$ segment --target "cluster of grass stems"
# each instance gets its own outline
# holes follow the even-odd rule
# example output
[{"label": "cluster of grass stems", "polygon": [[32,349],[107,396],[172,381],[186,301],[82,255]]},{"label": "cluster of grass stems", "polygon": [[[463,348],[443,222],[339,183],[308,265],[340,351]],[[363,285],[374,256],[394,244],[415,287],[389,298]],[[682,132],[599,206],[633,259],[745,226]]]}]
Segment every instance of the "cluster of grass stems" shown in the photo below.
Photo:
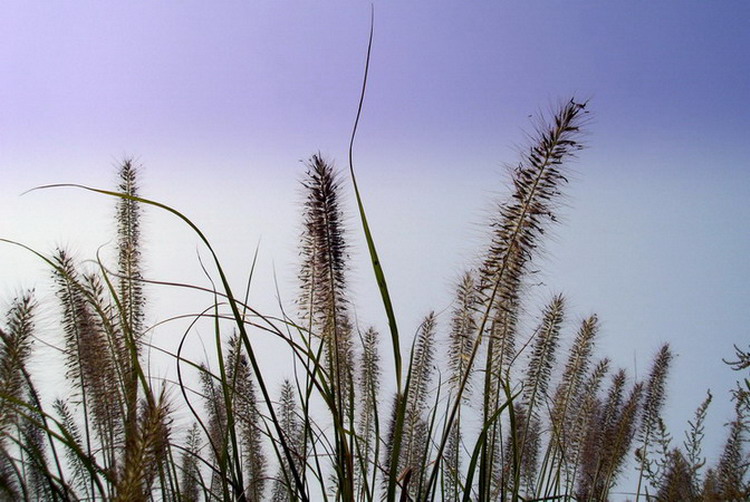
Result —
[{"label": "cluster of grass stems", "polygon": [[[65,385],[53,399],[39,391],[28,365],[34,352],[36,301],[30,292],[12,301],[0,334],[0,500],[230,501],[476,501],[609,500],[626,467],[636,465],[638,485],[633,500],[748,500],[747,450],[750,385],[745,377],[733,394],[736,412],[720,459],[709,469],[700,449],[710,392],[697,410],[682,445],[675,445],[661,418],[672,351],[666,344],[657,351],[645,380],[639,381],[595,353],[599,325],[596,315],[583,320],[568,340],[564,332],[569,313],[563,295],[553,296],[539,314],[533,331],[523,329],[524,294],[545,230],[554,223],[570,160],[579,152],[587,105],[570,99],[539,122],[519,163],[510,170],[512,181],[507,200],[499,201],[488,225],[489,242],[478,263],[457,281],[451,312],[442,316],[427,312],[407,352],[399,330],[350,159],[349,173],[372,267],[387,319],[387,335],[355,323],[347,280],[349,252],[342,199],[343,175],[318,154],[306,164],[296,312],[265,316],[233,291],[221,263],[204,234],[183,213],[139,195],[136,168],[127,160],[121,167],[117,191],[83,188],[114,197],[117,204],[117,264],[110,268],[100,259],[84,267],[62,248],[49,256],[29,249],[50,266],[59,303],[59,351],[65,359]],[[171,213],[192,228],[209,253],[213,269],[210,307],[194,317],[213,322],[215,364],[182,357],[187,331],[174,357],[178,380],[169,384],[149,376],[145,360],[144,277],[141,270],[140,213],[145,204]],[[271,382],[263,376],[256,338],[271,335],[284,343],[296,369],[287,381]],[[175,409],[188,410],[193,424],[187,427],[174,426]],[[750,368],[750,355],[737,348],[736,371]],[[436,357],[436,346],[449,347],[447,362]]]}]

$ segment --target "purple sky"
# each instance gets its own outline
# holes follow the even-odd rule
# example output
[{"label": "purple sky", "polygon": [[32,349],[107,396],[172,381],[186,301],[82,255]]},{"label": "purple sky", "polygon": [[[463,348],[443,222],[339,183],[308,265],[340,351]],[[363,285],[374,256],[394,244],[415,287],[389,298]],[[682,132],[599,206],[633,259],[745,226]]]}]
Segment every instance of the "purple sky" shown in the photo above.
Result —
[{"label": "purple sky", "polygon": [[[750,320],[750,203],[750,29],[750,3],[738,1],[586,2],[552,0],[527,2],[376,2],[372,73],[355,155],[360,181],[405,334],[413,332],[421,315],[449,305],[451,284],[472,259],[483,238],[482,224],[495,196],[504,194],[503,163],[514,163],[532,115],[574,95],[592,101],[589,146],[575,166],[563,220],[545,249],[543,285],[530,291],[530,298],[538,303],[563,290],[572,305],[570,332],[576,319],[597,311],[603,322],[601,352],[642,375],[659,343],[669,340],[678,354],[671,380],[670,421],[680,442],[680,431],[710,385],[716,392],[709,432],[718,444],[730,409],[725,391],[736,378],[720,361],[732,355],[732,344],[747,345]],[[287,301],[294,295],[300,162],[319,150],[343,167],[364,63],[370,8],[367,2],[66,2],[6,2],[0,16],[0,237],[19,240],[44,251],[67,243],[87,257],[109,240],[110,200],[68,190],[17,195],[43,183],[74,182],[110,188],[116,162],[130,154],[143,164],[144,194],[183,209],[207,230],[241,284],[256,242],[261,239],[260,292],[273,306],[273,269]],[[149,269],[154,278],[202,281],[195,258],[195,239],[172,219],[149,210],[146,229]],[[7,302],[20,287],[46,284],[44,268],[18,251],[1,248]],[[361,322],[385,327],[374,293],[363,247],[355,247],[353,278]],[[179,308],[162,297],[154,302],[155,319],[162,307]],[[357,222],[351,217],[352,240],[360,244]]]}]

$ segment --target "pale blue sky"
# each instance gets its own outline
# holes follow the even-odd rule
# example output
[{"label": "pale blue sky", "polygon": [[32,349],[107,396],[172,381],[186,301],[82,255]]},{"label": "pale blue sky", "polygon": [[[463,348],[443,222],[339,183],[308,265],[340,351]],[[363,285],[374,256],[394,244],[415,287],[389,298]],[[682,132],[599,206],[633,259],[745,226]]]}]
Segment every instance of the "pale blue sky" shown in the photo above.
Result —
[{"label": "pale blue sky", "polygon": [[[593,120],[562,211],[564,221],[545,248],[543,285],[532,290],[529,297],[538,303],[563,290],[573,307],[572,321],[597,311],[602,321],[601,352],[642,375],[659,343],[669,341],[679,355],[672,375],[669,419],[677,436],[710,385],[716,392],[710,435],[719,443],[730,408],[725,391],[736,377],[720,361],[732,355],[732,344],[747,345],[750,320],[750,203],[750,29],[750,3],[740,1],[584,2],[575,1],[431,2],[375,2],[375,39],[370,82],[355,154],[360,181],[405,334],[412,333],[422,314],[448,306],[452,282],[474,258],[485,234],[482,226],[494,197],[504,194],[503,163],[514,163],[532,115],[572,96],[590,100]],[[370,11],[368,2],[45,2],[4,2],[0,22],[0,215],[0,235],[46,250],[67,242],[87,256],[109,240],[110,200],[68,191],[17,194],[42,183],[71,182],[110,187],[118,159],[130,154],[143,164],[144,194],[183,209],[208,231],[241,285],[254,245],[261,239],[260,297],[272,305],[272,264],[287,300],[294,294],[300,161],[319,150],[343,167],[362,74]],[[146,219],[148,266],[153,278],[200,281],[193,238],[172,220],[150,210]],[[1,248],[6,300],[20,287],[46,283],[43,268],[17,251]],[[385,327],[361,246],[355,247],[353,279],[361,322]],[[175,303],[162,296],[154,301],[154,319]],[[360,245],[357,221],[351,218],[352,239]]]}]

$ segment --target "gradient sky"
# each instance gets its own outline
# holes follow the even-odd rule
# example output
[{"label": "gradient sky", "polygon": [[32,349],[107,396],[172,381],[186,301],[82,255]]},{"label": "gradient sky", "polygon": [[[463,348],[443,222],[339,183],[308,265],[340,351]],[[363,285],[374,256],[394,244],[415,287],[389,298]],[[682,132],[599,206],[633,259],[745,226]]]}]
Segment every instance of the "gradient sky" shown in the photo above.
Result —
[{"label": "gradient sky", "polygon": [[[409,335],[426,312],[448,307],[453,282],[474,259],[485,238],[487,214],[505,192],[504,164],[516,161],[532,116],[572,97],[591,100],[592,121],[561,212],[563,220],[545,246],[539,285],[528,291],[532,306],[561,291],[570,299],[569,337],[580,319],[596,311],[602,321],[600,351],[642,378],[658,345],[669,341],[677,355],[669,386],[668,419],[677,440],[709,385],[716,394],[707,432],[715,455],[731,411],[727,391],[737,377],[720,361],[733,355],[732,344],[747,346],[750,321],[750,93],[750,3],[742,1],[589,2],[584,1],[375,2],[375,32],[371,76],[355,154],[360,183],[404,333]],[[205,229],[241,287],[256,245],[260,242],[260,261],[253,297],[270,308],[274,303],[274,270],[285,302],[293,298],[302,160],[319,151],[343,168],[360,86],[369,27],[370,3],[357,1],[317,2],[45,2],[5,1],[0,16],[0,237],[21,241],[45,252],[63,244],[90,258],[100,245],[111,245],[111,200],[85,193],[59,189],[18,195],[33,186],[64,181],[111,188],[117,162],[130,155],[143,165],[143,194],[180,208]],[[196,239],[174,219],[150,209],[146,214],[147,271],[152,279],[204,282],[196,258]],[[6,304],[19,289],[33,286],[51,302],[45,268],[27,254],[2,245],[3,300]],[[360,322],[385,328],[356,219],[352,216],[353,285]],[[161,289],[152,302],[152,319],[187,309]]]}]

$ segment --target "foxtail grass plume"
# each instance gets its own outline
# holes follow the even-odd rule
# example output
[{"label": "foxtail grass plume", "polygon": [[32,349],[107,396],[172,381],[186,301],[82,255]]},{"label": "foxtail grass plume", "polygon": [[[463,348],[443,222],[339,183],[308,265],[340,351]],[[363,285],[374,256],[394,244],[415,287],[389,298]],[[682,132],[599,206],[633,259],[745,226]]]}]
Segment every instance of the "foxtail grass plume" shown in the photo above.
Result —
[{"label": "foxtail grass plume", "polygon": [[[479,287],[484,307],[484,315],[480,325],[481,334],[488,336],[484,391],[483,416],[485,423],[494,415],[503,399],[503,382],[509,378],[509,365],[515,358],[515,339],[522,280],[546,227],[556,220],[554,211],[561,194],[561,187],[567,180],[565,173],[568,161],[583,147],[579,140],[586,104],[571,100],[561,107],[549,122],[541,121],[522,160],[512,171],[513,192],[509,201],[500,205],[490,224],[492,233],[491,241],[479,272]],[[495,423],[487,445],[483,450],[482,460],[484,477],[481,483],[485,488],[483,498],[500,491],[498,476],[492,476],[489,472],[498,472],[492,466],[497,466],[501,440],[500,423]]]},{"label": "foxtail grass plume", "polygon": [[512,431],[516,436],[517,450],[516,455],[520,455],[521,477],[527,494],[534,493],[539,451],[541,445],[540,436],[542,414],[547,410],[548,389],[559,341],[560,331],[564,318],[565,302],[562,295],[556,295],[545,308],[540,326],[536,329],[532,347],[532,352],[527,365],[524,379],[520,404],[517,411],[519,420],[517,421],[520,427],[518,431]]},{"label": "foxtail grass plume", "polygon": [[566,474],[566,486],[571,486],[578,466],[581,444],[584,437],[585,426],[589,421],[598,389],[609,367],[609,360],[601,361],[589,374],[589,368],[594,350],[594,342],[598,328],[598,318],[594,315],[583,321],[569,352],[562,377],[554,393],[550,415],[550,422],[552,433],[549,464],[554,467],[549,472],[557,472],[561,468]]},{"label": "foxtail grass plume", "polygon": [[637,501],[640,496],[641,487],[647,472],[647,467],[650,461],[651,452],[655,443],[654,439],[659,430],[661,419],[661,412],[666,400],[666,384],[668,372],[673,356],[668,344],[664,344],[660,348],[651,367],[648,379],[645,385],[641,417],[638,432],[638,446],[639,476]]},{"label": "foxtail grass plume", "polygon": [[359,397],[358,401],[357,430],[358,444],[356,449],[358,461],[356,494],[358,498],[363,499],[369,491],[368,487],[375,483],[378,475],[378,465],[377,461],[380,445],[378,444],[380,432],[378,419],[380,382],[382,377],[382,369],[380,365],[379,343],[380,335],[374,328],[369,327],[362,336],[362,350],[357,390]]},{"label": "foxtail grass plume", "polygon": [[426,459],[430,445],[428,433],[429,426],[425,414],[428,408],[430,392],[434,370],[434,351],[436,323],[435,313],[431,312],[424,319],[413,344],[408,373],[405,413],[397,465],[389,465],[393,451],[397,406],[397,402],[395,398],[384,455],[384,462],[386,466],[385,481],[388,481],[387,472],[394,469],[401,480],[402,491],[413,497],[420,491],[424,473],[422,467],[426,465]]},{"label": "foxtail grass plume", "polygon": [[34,313],[36,309],[36,303],[31,293],[25,293],[14,300],[6,316],[6,330],[0,328],[0,385],[6,398],[0,401],[0,441],[9,426],[15,421],[16,413],[11,400],[23,401],[26,390],[26,379],[24,375],[32,350],[32,337],[34,330]]},{"label": "foxtail grass plume", "polygon": [[118,247],[118,290],[124,325],[130,332],[135,340],[139,340],[143,335],[145,298],[143,290],[143,276],[141,264],[141,209],[138,202],[132,198],[139,197],[138,170],[132,160],[127,159],[120,165],[118,190],[126,196],[118,199],[117,207]]},{"label": "foxtail grass plume", "polygon": [[300,310],[309,332],[320,339],[324,349],[324,372],[318,374],[318,378],[326,378],[330,396],[326,401],[333,416],[336,433],[335,442],[334,468],[339,485],[340,496],[354,497],[354,437],[345,431],[355,430],[354,377],[352,334],[353,329],[349,317],[349,301],[347,293],[348,247],[345,238],[345,230],[341,205],[341,186],[337,173],[331,164],[316,153],[306,164],[307,170],[303,183],[305,198],[303,206],[303,232],[301,239],[302,266],[299,275],[301,285]]},{"label": "foxtail grass plume", "polygon": [[[294,451],[293,459],[297,464],[297,468],[301,469],[308,459],[302,457],[305,449],[303,444],[304,436],[296,395],[296,391],[291,381],[287,380],[283,381],[278,407],[278,414],[282,431],[284,432],[287,443],[291,445]],[[287,458],[280,458],[278,471],[273,481],[271,502],[286,502],[297,498],[296,489]]]},{"label": "foxtail grass plume", "polygon": [[606,500],[611,489],[614,485],[621,472],[635,435],[640,408],[643,387],[641,383],[635,383],[626,397],[627,377],[625,370],[620,370],[612,376],[612,381],[603,402],[598,403],[587,428],[587,434],[581,456],[581,465],[578,473],[576,494],[579,500]]}]

